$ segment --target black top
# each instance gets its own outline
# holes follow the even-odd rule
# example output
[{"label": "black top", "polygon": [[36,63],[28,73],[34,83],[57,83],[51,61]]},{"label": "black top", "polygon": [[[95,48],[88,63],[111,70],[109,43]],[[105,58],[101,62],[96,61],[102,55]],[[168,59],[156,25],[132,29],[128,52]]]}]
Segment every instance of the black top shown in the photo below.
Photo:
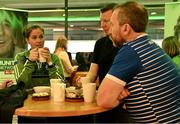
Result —
[{"label": "black top", "polygon": [[112,42],[107,35],[106,37],[104,37],[98,40],[95,44],[94,50],[93,52],[92,63],[94,63],[98,64],[99,67],[98,72],[99,79],[99,83],[101,83],[103,79],[108,72],[110,68],[116,54],[119,49],[120,48],[114,47]]}]

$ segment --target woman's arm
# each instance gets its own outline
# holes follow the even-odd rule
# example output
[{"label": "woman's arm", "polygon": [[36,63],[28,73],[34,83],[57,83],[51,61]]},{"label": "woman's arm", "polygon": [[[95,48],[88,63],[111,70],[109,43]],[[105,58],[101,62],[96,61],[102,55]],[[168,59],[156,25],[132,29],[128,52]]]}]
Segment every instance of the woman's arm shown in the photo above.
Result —
[{"label": "woman's arm", "polygon": [[48,68],[50,79],[55,78],[59,78],[64,80],[64,70],[60,59],[54,54],[51,55],[52,60],[52,64],[54,65],[48,67]]},{"label": "woman's arm", "polygon": [[75,69],[71,64],[70,59],[69,61],[69,57],[67,53],[68,52],[61,52],[59,56],[58,54],[58,56],[62,62],[64,69],[67,73],[72,74],[75,70]]},{"label": "woman's arm", "polygon": [[35,65],[36,63],[29,60],[25,57],[24,53],[19,53],[21,54],[17,54],[15,57],[15,60],[14,73],[16,81],[19,82],[21,81],[24,82],[26,87],[29,87],[30,86],[30,82],[32,77],[32,73],[35,69]]}]

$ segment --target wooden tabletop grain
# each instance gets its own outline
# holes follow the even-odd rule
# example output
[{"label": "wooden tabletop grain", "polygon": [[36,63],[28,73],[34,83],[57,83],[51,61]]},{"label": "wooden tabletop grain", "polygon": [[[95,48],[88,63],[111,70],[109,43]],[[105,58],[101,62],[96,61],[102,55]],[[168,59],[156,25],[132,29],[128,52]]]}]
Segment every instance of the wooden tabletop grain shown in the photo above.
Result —
[{"label": "wooden tabletop grain", "polygon": [[92,103],[86,103],[82,101],[76,102],[78,101],[74,101],[56,102],[56,103],[51,100],[52,99],[46,100],[33,100],[30,94],[26,100],[25,99],[24,106],[15,110],[15,115],[19,116],[23,116],[40,117],[61,117],[76,116],[93,114],[100,113],[106,111],[108,111],[108,109],[103,108],[99,106],[97,106],[96,102]]}]

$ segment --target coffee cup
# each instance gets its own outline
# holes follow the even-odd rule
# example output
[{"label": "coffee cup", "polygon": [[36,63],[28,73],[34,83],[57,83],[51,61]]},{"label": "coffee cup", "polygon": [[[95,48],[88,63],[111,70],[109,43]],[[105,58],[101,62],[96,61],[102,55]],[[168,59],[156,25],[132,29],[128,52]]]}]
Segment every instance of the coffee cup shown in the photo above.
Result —
[{"label": "coffee cup", "polygon": [[83,93],[84,101],[85,102],[91,103],[94,102],[96,94],[96,83],[83,83],[82,85],[83,89]]},{"label": "coffee cup", "polygon": [[50,79],[50,83],[51,91],[51,98],[53,98],[55,89],[54,88],[56,87],[56,83],[61,83],[61,79]]},{"label": "coffee cup", "polygon": [[44,62],[46,62],[46,57],[45,59],[42,55],[42,52],[43,48],[39,48],[38,50],[39,56],[39,61],[43,63]]},{"label": "coffee cup", "polygon": [[53,86],[53,95],[54,93],[53,97],[53,101],[56,102],[64,102],[65,100],[65,94],[66,84],[62,83],[54,83]]}]

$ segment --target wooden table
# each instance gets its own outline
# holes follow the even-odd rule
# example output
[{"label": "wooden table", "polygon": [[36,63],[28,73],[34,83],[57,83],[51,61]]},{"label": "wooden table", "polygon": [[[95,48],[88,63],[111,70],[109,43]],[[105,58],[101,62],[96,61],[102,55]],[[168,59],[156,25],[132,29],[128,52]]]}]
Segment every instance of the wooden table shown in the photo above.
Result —
[{"label": "wooden table", "polygon": [[94,103],[76,102],[60,102],[54,103],[51,99],[49,100],[33,100],[31,96],[29,95],[27,99],[25,100],[24,105],[23,107],[16,109],[15,114],[15,115],[19,116],[23,116],[40,117],[65,117],[74,116],[87,115],[99,113],[109,110],[98,106],[97,105],[94,101]]}]

